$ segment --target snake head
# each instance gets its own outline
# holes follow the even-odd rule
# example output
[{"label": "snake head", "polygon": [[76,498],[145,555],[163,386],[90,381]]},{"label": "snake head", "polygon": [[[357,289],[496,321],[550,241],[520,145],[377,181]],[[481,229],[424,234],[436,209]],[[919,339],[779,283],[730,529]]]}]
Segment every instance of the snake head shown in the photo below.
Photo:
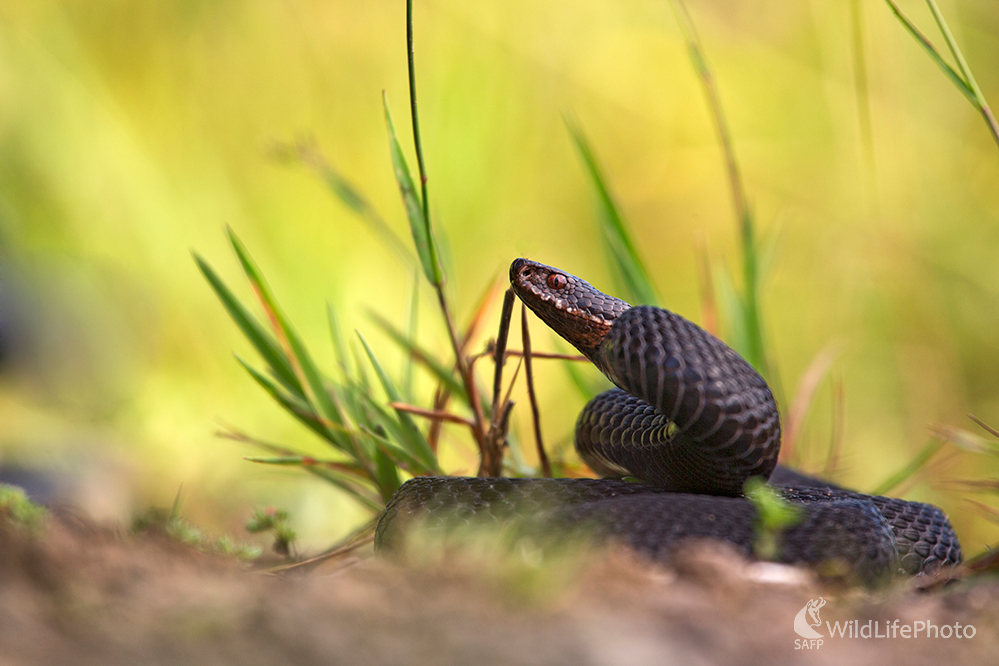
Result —
[{"label": "snake head", "polygon": [[510,273],[511,286],[520,299],[542,320],[588,358],[594,360],[598,348],[605,338],[617,316],[631,307],[628,303],[603,293],[582,279],[558,269],[519,257],[511,264]]}]

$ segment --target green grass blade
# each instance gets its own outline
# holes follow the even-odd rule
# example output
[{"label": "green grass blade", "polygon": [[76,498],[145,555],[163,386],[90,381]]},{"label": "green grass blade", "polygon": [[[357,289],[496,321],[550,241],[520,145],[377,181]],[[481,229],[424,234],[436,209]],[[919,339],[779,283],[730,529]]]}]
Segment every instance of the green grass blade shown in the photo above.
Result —
[{"label": "green grass blade", "polygon": [[[403,436],[400,441],[418,458],[428,467],[436,467],[436,458],[425,437],[418,427],[410,414],[400,410],[395,410],[401,426]],[[400,402],[401,397],[392,380],[384,370],[373,351],[362,335],[358,333],[359,338],[378,377],[388,397],[391,402]]]},{"label": "green grass blade", "polygon": [[244,360],[236,355],[237,361],[265,391],[289,413],[317,435],[325,440],[329,441],[328,431],[320,419],[315,415],[310,406],[305,400],[290,395],[280,390],[271,380],[251,366]]},{"label": "green grass blade", "polygon": [[231,229],[227,229],[231,243],[248,278],[277,333],[281,336],[288,347],[293,365],[300,382],[306,389],[306,396],[324,422],[328,435],[327,439],[339,448],[349,452],[353,448],[342,432],[328,425],[343,427],[342,416],[325,387],[322,376],[304,345],[278,305],[269,287],[239,239]]},{"label": "green grass blade", "polygon": [[954,84],[971,102],[977,106],[977,102],[974,91],[958,72],[953,69],[942,57],[935,47],[903,13],[893,0],[886,0],[892,12],[907,31],[923,48],[929,56],[941,69]]},{"label": "green grass blade", "polygon": [[[594,367],[590,364],[571,361],[561,363],[569,377],[571,382],[584,400],[588,401],[598,394],[612,387],[610,383],[601,373],[589,371]],[[562,343],[560,337],[554,343],[556,349],[561,353],[574,353],[575,351]]]},{"label": "green grass blade", "polygon": [[382,451],[400,467],[404,469],[411,474],[416,475],[429,474],[440,475],[439,470],[429,470],[425,467],[424,463],[414,456],[404,448],[398,445],[389,438],[372,431],[362,429],[365,435],[370,438],[373,444]]},{"label": "green grass blade", "polygon": [[416,266],[416,261],[412,253],[367,199],[357,188],[320,155],[314,162],[313,167],[336,197],[346,206],[363,220],[374,234],[383,240],[386,245],[394,251],[410,266]]},{"label": "green grass blade", "polygon": [[718,304],[726,327],[726,342],[756,368],[759,368],[757,359],[752,358],[749,336],[746,326],[745,306],[743,301],[737,293],[731,274],[724,265],[719,265],[715,272],[714,283],[716,287]]},{"label": "green grass blade", "polygon": [[980,89],[974,76],[935,1],[936,0],[926,0],[929,6],[936,22],[948,45],[966,84],[971,91],[973,96],[972,102],[982,115],[995,141],[999,144],[999,125]]},{"label": "green grass blade", "polygon": [[387,503],[392,496],[402,483],[399,474],[399,466],[395,459],[391,458],[384,450],[376,446],[373,458],[375,462],[375,471],[378,489],[383,501]]},{"label": "green grass blade", "polygon": [[755,237],[755,227],[751,213],[747,208],[746,213],[747,220],[744,224],[743,247],[744,286],[742,314],[744,321],[743,326],[747,351],[747,359],[765,377],[770,375],[766,352],[760,309],[759,296],[761,278],[759,249]]},{"label": "green grass blade", "polygon": [[367,481],[366,472],[363,467],[340,461],[325,460],[303,455],[285,455],[281,456],[245,456],[244,460],[257,463],[279,466],[292,466],[307,467],[316,465],[336,470],[344,474],[355,476],[363,481]]},{"label": "green grass blade", "polygon": [[383,91],[383,101],[386,123],[389,135],[391,158],[395,175],[403,201],[417,253],[424,273],[432,285],[441,286],[444,280],[437,256],[437,251],[428,218],[425,214],[410,171],[398,140],[387,102],[387,98]]},{"label": "green grass blade", "polygon": [[387,334],[391,340],[401,347],[406,353],[429,370],[438,381],[452,394],[467,402],[467,395],[463,386],[454,376],[453,372],[435,359],[431,354],[401,332],[390,322],[382,317],[377,312],[369,312],[373,322]]},{"label": "green grass blade", "polygon": [[293,144],[280,144],[275,146],[272,155],[281,162],[286,163],[294,161],[303,165],[312,171],[329,189],[336,198],[362,221],[376,237],[380,238],[390,249],[394,251],[410,266],[416,267],[416,258],[408,247],[385,221],[361,190],[339,171],[321,150],[314,140],[307,139]]},{"label": "green grass blade", "polygon": [[758,249],[755,239],[754,219],[746,195],[742,176],[716,82],[692,20],[682,0],[671,0],[670,4],[687,45],[693,66],[702,86],[717,131],[725,162],[737,222],[740,230],[743,261],[743,289],[740,326],[743,332],[742,339],[745,345],[741,351],[748,361],[763,375],[773,382],[776,377],[770,366],[766,348],[759,302],[761,268]]},{"label": "green grass blade", "polygon": [[351,381],[361,388],[363,394],[369,394],[371,391],[371,383],[366,368],[365,355],[358,349],[357,341],[352,339],[349,345],[352,357],[353,357],[356,370],[356,377]]},{"label": "green grass blade", "polygon": [[403,441],[405,437],[402,426],[394,416],[395,412],[381,405],[368,394],[360,394],[371,411],[372,415],[367,426],[361,426],[360,430],[366,434],[385,441],[372,441],[375,445],[388,453],[394,459],[402,459],[401,465],[413,474],[422,474],[443,475],[435,456],[431,466],[410,451],[395,442]]},{"label": "green grass blade", "polygon": [[[306,471],[328,482],[346,492],[362,505],[375,512],[381,511],[383,504],[379,502],[359,480],[350,475],[338,472],[334,470],[313,465],[301,467]],[[290,457],[309,458],[309,456],[289,448],[272,444],[247,437],[238,433],[225,433],[223,434],[237,441],[243,442],[272,453],[279,457]]]},{"label": "green grass blade", "polygon": [[207,263],[199,255],[194,254],[195,261],[226,310],[237,326],[271,369],[282,385],[295,395],[304,397],[303,389],[293,370],[289,360],[274,338],[253,318]]},{"label": "green grass blade", "polygon": [[350,358],[348,352],[339,322],[332,304],[327,302],[327,313],[331,337],[333,342],[333,347],[340,367],[344,377],[350,377]]},{"label": "green grass blade", "polygon": [[219,434],[235,441],[248,444],[261,450],[269,452],[279,457],[299,457],[304,458],[309,457],[306,453],[287,446],[274,444],[261,440],[255,439],[235,431],[226,431]]},{"label": "green grass blade", "polygon": [[973,93],[977,87],[961,51],[956,42],[943,16],[934,0],[926,0],[936,23],[947,44],[950,51],[961,72],[963,79]]},{"label": "green grass blade", "polygon": [[597,197],[601,225],[610,255],[619,275],[628,301],[634,304],[658,304],[659,300],[646,269],[639,255],[628,228],[611,193],[592,149],[581,129],[567,117],[565,122],[589,174]]},{"label": "green grass blade", "polygon": [[[414,274],[413,288],[411,294],[407,321],[407,340],[415,340],[417,335],[419,296],[419,283]],[[403,394],[406,401],[412,403],[414,398],[415,358],[412,354],[407,354],[404,361],[403,368]]]},{"label": "green grass blade", "polygon": [[940,439],[934,438],[918,453],[914,456],[910,462],[879,485],[869,493],[873,495],[884,495],[892,490],[907,480],[925,465],[929,460],[943,445],[944,441]]},{"label": "green grass blade", "polygon": [[380,513],[384,507],[384,503],[375,498],[367,489],[357,484],[352,477],[327,468],[312,466],[305,466],[304,470],[328,482],[346,492],[364,507],[376,513]]}]

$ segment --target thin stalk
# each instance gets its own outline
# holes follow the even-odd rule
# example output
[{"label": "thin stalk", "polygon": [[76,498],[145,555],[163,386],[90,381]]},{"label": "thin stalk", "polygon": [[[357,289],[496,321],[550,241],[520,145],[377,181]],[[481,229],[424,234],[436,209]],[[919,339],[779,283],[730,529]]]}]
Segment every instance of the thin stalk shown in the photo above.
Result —
[{"label": "thin stalk", "polygon": [[358,189],[341,174],[314,141],[302,141],[287,149],[294,151],[299,161],[312,171],[332,189],[339,199],[360,217],[376,235],[377,235],[410,266],[418,265],[418,260],[414,258],[413,254],[370,202],[360,193]]},{"label": "thin stalk", "polygon": [[446,298],[443,287],[434,285],[441,311],[444,317],[449,336],[456,359],[456,366],[461,377],[473,412],[475,426],[472,431],[481,450],[485,435],[485,420],[481,404],[478,399],[478,392],[474,382],[474,378],[466,361]]},{"label": "thin stalk", "polygon": [[714,335],[718,335],[718,326],[717,305],[715,301],[715,288],[711,272],[710,259],[707,246],[707,238],[705,233],[700,233],[695,238],[695,243],[697,247],[697,258],[699,281],[701,289],[701,300],[702,322],[703,328]]},{"label": "thin stalk", "polygon": [[[416,89],[414,42],[413,25],[413,0],[407,0],[407,17],[408,77],[409,83],[410,105],[414,144],[420,176],[421,202],[424,222],[426,226],[432,264],[439,275],[437,254],[431,231],[426,171],[419,128]],[[484,413],[478,399],[473,377],[465,358],[459,338],[443,287],[443,279],[434,280],[433,284],[455,356],[456,367],[464,385],[474,416],[473,434],[481,452],[486,433]]]},{"label": "thin stalk", "polygon": [[531,345],[526,305],[522,304],[522,342],[524,351],[523,360],[527,381],[527,385],[537,450],[538,455],[544,477],[551,478],[552,474],[551,466],[543,442],[540,421],[540,415],[533,378],[532,364]]},{"label": "thin stalk", "polygon": [[467,426],[473,429],[475,424],[470,420],[460,416],[445,411],[425,409],[417,406],[404,403],[391,402],[388,407],[433,420],[448,422]]},{"label": "thin stalk", "polygon": [[903,14],[894,0],[885,0],[892,12],[903,26],[924,49],[932,59],[975,107],[983,117],[995,141],[999,145],[999,125],[971,73],[939,10],[931,0],[930,8],[962,72],[958,73],[946,62],[927,37],[923,35],[911,20]]},{"label": "thin stalk", "polygon": [[[575,354],[568,354],[544,352],[537,352],[532,350],[530,352],[532,359],[562,360],[576,362],[588,362],[587,358],[581,355]],[[521,357],[525,355],[526,351],[516,350],[507,350],[505,354],[508,357]]]},{"label": "thin stalk", "polygon": [[502,308],[500,325],[494,349],[494,361],[495,365],[493,389],[492,418],[491,428],[498,423],[503,369],[505,362],[510,322],[515,298],[515,294],[512,289],[507,289]]},{"label": "thin stalk", "polygon": [[[419,273],[414,273],[413,287],[408,315],[408,338],[415,341],[417,331],[419,311]],[[403,386],[403,394],[408,401],[413,401],[415,359],[411,354],[406,360],[404,367]]]},{"label": "thin stalk", "polygon": [[829,478],[837,471],[841,452],[845,429],[845,392],[842,379],[836,378],[833,385],[834,394],[833,415],[833,425],[830,446],[826,462],[823,471],[823,478]]},{"label": "thin stalk", "polygon": [[851,0],[851,34],[855,89],[860,136],[865,163],[873,173],[874,162],[873,149],[873,135],[867,74],[864,34],[863,7],[860,0]]},{"label": "thin stalk", "polygon": [[[491,354],[494,360],[493,397],[489,427],[480,443],[481,458],[479,472],[479,476],[498,476],[502,469],[503,447],[507,435],[509,411],[513,405],[507,400],[501,400],[502,378],[506,347],[515,295],[511,289],[507,289],[504,299],[499,327],[495,344]],[[473,364],[478,358],[485,357],[480,355],[472,359]]]},{"label": "thin stalk", "polygon": [[705,92],[712,114],[723,150],[737,219],[740,221],[744,244],[751,240],[751,222],[741,175],[732,145],[730,133],[725,117],[722,111],[720,99],[714,79],[705,57],[692,21],[682,0],[671,0],[681,30],[687,42],[690,55]]},{"label": "thin stalk", "polygon": [[999,144],[999,124],[987,103],[976,81],[943,16],[934,0],[926,0],[940,30],[944,37],[966,83],[973,94],[975,103],[986,122],[995,140]]},{"label": "thin stalk", "polygon": [[945,442],[940,439],[934,438],[919,452],[911,459],[909,463],[892,475],[878,486],[869,492],[872,495],[884,495],[891,491],[914,475],[919,470],[924,467],[931,457],[942,447]]},{"label": "thin stalk", "polygon": [[968,416],[971,420],[991,434],[995,437],[999,439],[999,431],[992,427],[987,424],[979,418],[973,414],[969,413]]},{"label": "thin stalk", "polygon": [[[432,420],[427,437],[428,443],[432,451],[436,454],[438,450],[439,439],[442,431],[442,422],[438,420]],[[435,392],[433,406],[433,411],[443,411],[450,399],[450,392],[443,387],[439,385]]]},{"label": "thin stalk", "polygon": [[712,71],[709,67],[693,23],[682,0],[671,0],[671,5],[687,44],[690,56],[705,93],[723,152],[736,217],[741,234],[744,276],[745,319],[749,347],[746,351],[751,361],[767,376],[771,374],[762,335],[762,323],[759,311],[758,285],[759,279],[755,236],[752,217],[748,204],[741,172],[735,155],[730,132]]},{"label": "thin stalk", "polygon": [[905,16],[893,0],[885,0],[892,12],[910,34],[926,51],[934,61],[968,99],[972,104],[976,103],[973,91],[960,74],[944,61],[935,47],[926,36],[922,34],[912,21]]},{"label": "thin stalk", "polygon": [[415,148],[420,176],[422,205],[425,220],[429,221],[429,210],[427,190],[427,179],[418,122],[418,117],[416,93],[415,68],[414,40],[412,15],[413,9],[413,0],[407,0],[407,36],[408,58],[408,73],[411,108],[411,114]]}]

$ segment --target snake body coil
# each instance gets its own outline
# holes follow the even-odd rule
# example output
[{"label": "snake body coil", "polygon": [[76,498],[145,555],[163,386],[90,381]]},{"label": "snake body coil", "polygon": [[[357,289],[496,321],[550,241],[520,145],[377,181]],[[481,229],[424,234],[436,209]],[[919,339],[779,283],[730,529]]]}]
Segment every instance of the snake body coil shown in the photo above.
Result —
[{"label": "snake body coil", "polygon": [[767,477],[783,498],[802,508],[802,518],[781,534],[779,561],[814,564],[838,559],[865,581],[878,581],[899,569],[912,575],[961,561],[960,545],[945,514],[931,505],[850,492],[777,465],[780,442],[780,419],[775,399],[765,381],[746,361],[716,337],[670,311],[648,306],[633,307],[558,269],[518,258],[509,269],[512,289],[530,309],[599,368],[617,386],[588,402],[576,423],[576,450],[594,471],[606,477],[636,476],[644,484],[612,479],[563,479],[415,478],[403,485],[390,501],[376,531],[376,546],[385,549],[394,546],[409,519],[419,517],[424,523],[472,517],[502,519],[529,515],[545,529],[586,525],[599,537],[621,541],[654,560],[667,560],[679,545],[694,538],[724,539],[751,557],[758,521],[755,506],[741,494],[748,477]]}]

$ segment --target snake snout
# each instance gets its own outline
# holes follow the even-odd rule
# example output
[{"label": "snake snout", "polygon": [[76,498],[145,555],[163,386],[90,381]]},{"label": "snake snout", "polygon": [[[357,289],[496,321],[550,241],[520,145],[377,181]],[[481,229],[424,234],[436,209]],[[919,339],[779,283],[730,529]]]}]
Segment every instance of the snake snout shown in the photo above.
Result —
[{"label": "snake snout", "polygon": [[521,258],[517,258],[512,263],[510,269],[510,282],[514,284],[523,271],[525,276],[530,274],[532,269],[528,260]]}]

